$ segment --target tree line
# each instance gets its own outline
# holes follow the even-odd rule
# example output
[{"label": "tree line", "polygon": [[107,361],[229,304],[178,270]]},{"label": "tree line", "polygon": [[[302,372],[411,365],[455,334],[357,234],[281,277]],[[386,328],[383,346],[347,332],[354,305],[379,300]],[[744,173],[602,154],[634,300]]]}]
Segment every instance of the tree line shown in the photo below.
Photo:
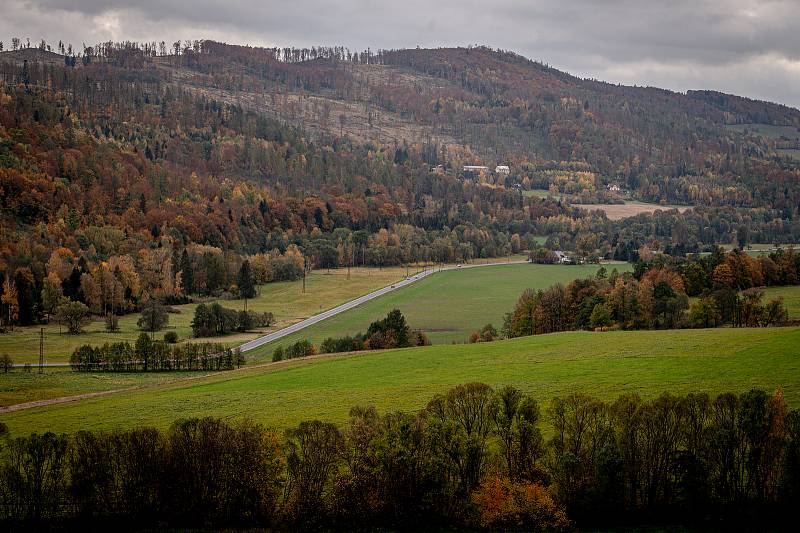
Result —
[{"label": "tree line", "polygon": [[400,310],[394,309],[388,313],[386,317],[372,322],[367,329],[366,333],[359,333],[337,338],[328,337],[320,344],[321,353],[330,353],[354,351],[400,348],[430,345],[430,341],[424,332],[411,330]]},{"label": "tree line", "polygon": [[[379,414],[374,407],[352,407],[348,422],[341,427],[320,420],[305,421],[279,435],[249,421],[231,422],[211,418],[178,420],[166,430],[143,427],[130,430],[3,437],[0,459],[0,519],[6,527],[125,525],[129,527],[266,527],[277,530],[354,530],[440,528],[568,531],[576,527],[628,527],[642,524],[772,529],[791,529],[793,512],[800,499],[800,410],[789,410],[780,390],[771,395],[757,388],[742,394],[663,394],[649,401],[628,393],[610,402],[579,393],[554,398],[547,408],[511,385],[496,389],[481,383],[468,383],[434,396],[420,412]],[[541,428],[545,420],[549,428],[546,437]]]},{"label": "tree line", "polygon": [[[639,279],[632,273],[618,274],[615,269],[609,276],[602,267],[595,277],[575,280],[567,285],[556,284],[544,290],[528,289],[522,293],[513,310],[505,315],[501,334],[507,338],[574,330],[706,328],[730,324],[736,327],[763,327],[784,325],[788,320],[788,313],[780,297],[763,303],[764,290],[757,288],[750,288],[741,291],[727,284],[727,280],[715,280],[712,289],[690,305],[683,278],[677,271],[667,267],[656,267],[643,272]],[[482,340],[480,334],[473,334],[474,341]],[[496,337],[488,333],[486,341]]]},{"label": "tree line", "polygon": [[106,343],[100,346],[84,345],[74,349],[69,361],[72,370],[82,372],[128,372],[195,371],[230,370],[240,367],[245,358],[238,348],[233,348],[220,343],[195,343],[171,344],[165,340],[154,340],[146,333],[142,333],[133,346],[128,342]]},{"label": "tree line", "polygon": [[277,346],[273,352],[272,361],[274,362],[323,353],[335,353],[370,350],[388,349],[430,345],[430,341],[424,332],[411,330],[400,310],[394,309],[388,313],[386,317],[372,322],[369,326],[366,333],[358,333],[335,338],[329,337],[323,340],[318,347],[306,339],[302,339],[286,346]]},{"label": "tree line", "polygon": [[194,337],[211,337],[225,335],[234,331],[245,332],[255,328],[267,327],[275,323],[274,315],[269,312],[258,313],[254,311],[242,310],[238,311],[233,309],[226,308],[217,303],[208,305],[201,303],[195,309],[195,314],[191,324]]}]

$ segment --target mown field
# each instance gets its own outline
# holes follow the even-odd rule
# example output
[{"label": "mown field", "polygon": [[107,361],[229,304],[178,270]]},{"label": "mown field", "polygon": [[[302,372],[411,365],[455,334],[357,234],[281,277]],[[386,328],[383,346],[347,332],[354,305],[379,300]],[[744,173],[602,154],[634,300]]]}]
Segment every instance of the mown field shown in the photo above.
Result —
[{"label": "mown field", "polygon": [[[306,292],[302,294],[302,281],[270,283],[259,288],[259,297],[248,301],[248,309],[261,312],[268,311],[275,315],[277,322],[275,326],[262,330],[265,332],[284,327],[349,300],[387,285],[404,277],[406,273],[406,268],[394,267],[385,269],[369,268],[353,268],[349,280],[346,269],[322,270],[311,272],[306,279]],[[93,320],[80,335],[70,335],[56,324],[44,325],[45,334],[44,349],[46,362],[65,362],[76,347],[85,344],[99,345],[107,342],[134,341],[141,332],[136,324],[140,315],[135,313],[120,318],[120,331],[115,333],[105,331],[104,321],[100,319]],[[15,328],[13,332],[0,335],[0,353],[8,353],[16,363],[38,363],[40,326],[21,328]],[[178,313],[169,314],[169,326],[157,335],[161,336],[165,331],[175,331],[183,341],[191,338],[191,324],[196,304],[173,306]],[[231,344],[239,344],[260,335],[257,331],[251,333],[225,336],[218,339],[203,339],[208,341],[215,340]],[[223,306],[239,310],[243,308],[245,300],[219,300]]]},{"label": "mown field", "polygon": [[764,301],[768,301],[774,298],[781,297],[791,319],[800,319],[800,286],[787,286],[783,287],[769,287],[764,290]]},{"label": "mown field", "polygon": [[37,431],[74,432],[80,429],[107,429],[147,425],[165,427],[180,417],[216,416],[227,419],[250,418],[279,430],[296,425],[300,420],[317,418],[343,423],[351,405],[372,404],[382,411],[422,409],[430,397],[462,382],[481,381],[496,386],[512,383],[546,404],[552,397],[578,391],[609,399],[630,392],[650,398],[666,390],[674,393],[744,391],[757,387],[771,391],[781,386],[791,407],[800,406],[800,328],[726,329],[590,333],[574,332],[531,337],[483,344],[454,346],[448,345],[291,361],[217,374],[181,383],[164,384],[94,399],[4,414],[2,418],[14,435]]},{"label": "mown field", "polygon": [[[525,288],[546,288],[555,283],[566,284],[575,279],[594,275],[601,266],[595,265],[538,265],[525,263],[475,268],[465,268],[443,271],[346,312],[248,353],[257,360],[268,360],[277,345],[285,346],[300,339],[307,339],[317,345],[328,337],[335,337],[364,332],[372,321],[382,318],[392,309],[399,308],[406,318],[410,327],[427,333],[433,344],[466,343],[470,334],[489,322],[500,330],[504,314],[510,311]],[[623,271],[631,269],[629,264],[602,265],[610,272],[614,268]]]},{"label": "mown field", "polygon": [[107,373],[84,373],[74,372],[68,368],[45,368],[41,375],[36,368],[29,373],[18,369],[9,373],[0,373],[0,407],[67,396],[124,389],[148,385],[161,384],[178,380],[191,376],[202,376],[203,372],[162,372],[140,373],[129,372]]},{"label": "mown field", "polygon": [[622,204],[573,204],[573,207],[579,207],[590,211],[597,210],[603,210],[609,220],[618,220],[644,213],[652,213],[657,211],[677,209],[683,212],[692,208],[687,206],[664,205],[635,201],[627,201]]}]

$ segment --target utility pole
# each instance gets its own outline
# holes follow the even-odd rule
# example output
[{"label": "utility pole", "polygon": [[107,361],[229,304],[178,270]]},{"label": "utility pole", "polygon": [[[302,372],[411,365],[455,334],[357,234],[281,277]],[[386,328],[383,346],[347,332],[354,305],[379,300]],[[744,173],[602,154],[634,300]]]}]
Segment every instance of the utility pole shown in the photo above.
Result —
[{"label": "utility pole", "polygon": [[304,261],[303,268],[302,291],[304,295],[306,291],[306,259],[304,255],[303,257],[303,263]]},{"label": "utility pole", "polygon": [[39,351],[39,373],[41,374],[43,373],[44,361],[43,347],[44,343],[44,328],[40,328]]}]

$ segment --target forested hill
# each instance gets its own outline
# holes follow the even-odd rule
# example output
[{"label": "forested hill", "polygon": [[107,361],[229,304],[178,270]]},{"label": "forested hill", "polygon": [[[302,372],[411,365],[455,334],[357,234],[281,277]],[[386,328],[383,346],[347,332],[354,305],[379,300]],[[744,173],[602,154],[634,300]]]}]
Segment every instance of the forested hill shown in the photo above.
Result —
[{"label": "forested hill", "polygon": [[307,130],[349,135],[353,139],[379,144],[415,144],[424,146],[423,153],[430,164],[508,163],[540,185],[547,185],[537,171],[567,169],[591,172],[598,186],[612,181],[644,200],[690,204],[769,205],[775,207],[797,205],[799,198],[786,190],[796,188],[798,161],[780,148],[800,148],[730,129],[731,125],[755,123],[787,127],[795,133],[793,143],[800,143],[800,111],[789,107],[706,91],[691,92],[686,95],[654,88],[629,87],[578,78],[512,53],[482,48],[420,49],[352,54],[340,48],[266,50],[204,42],[195,54],[172,58],[171,72],[186,88],[236,102],[255,110],[306,126]]},{"label": "forested hill", "polygon": [[[260,281],[292,278],[304,265],[331,267],[347,264],[392,265],[416,260],[455,261],[507,255],[538,246],[546,235],[550,249],[580,250],[582,256],[634,259],[640,246],[656,244],[679,254],[734,240],[779,243],[800,242],[800,173],[796,159],[800,112],[786,107],[713,93],[679,94],[657,89],[618,86],[575,77],[510,53],[477,48],[351,52],[343,48],[263,49],[196,41],[167,47],[166,43],[106,43],[74,53],[63,46],[0,51],[0,283],[14,279],[0,294],[19,293],[21,322],[30,323],[47,311],[41,295],[46,281],[69,298],[88,302],[95,312],[102,311],[106,284],[122,284],[126,309],[136,309],[145,293],[169,299],[235,289],[236,274],[244,259],[259,254]],[[699,207],[686,213],[672,211],[614,222],[574,206],[593,201],[620,201],[623,197]],[[487,165],[488,173],[467,177],[460,172],[464,164]],[[550,189],[550,199],[524,194],[519,189]],[[510,175],[490,171],[500,162],[510,165]],[[1,304],[8,322],[11,304]]]}]

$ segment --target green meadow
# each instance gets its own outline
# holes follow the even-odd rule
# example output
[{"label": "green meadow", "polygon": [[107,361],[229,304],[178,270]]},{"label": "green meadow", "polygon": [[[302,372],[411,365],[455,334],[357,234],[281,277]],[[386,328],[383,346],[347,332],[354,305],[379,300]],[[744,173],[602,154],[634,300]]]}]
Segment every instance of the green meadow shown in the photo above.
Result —
[{"label": "green meadow", "polygon": [[800,328],[683,330],[618,332],[572,332],[461,346],[446,345],[288,361],[215,374],[183,382],[156,384],[103,397],[3,414],[3,419],[14,435],[36,431],[74,432],[80,429],[108,429],[147,425],[165,427],[178,418],[210,416],[232,419],[249,418],[279,430],[296,425],[300,420],[317,418],[343,423],[352,405],[372,404],[382,411],[422,409],[431,396],[463,382],[480,381],[496,386],[513,384],[546,404],[552,397],[578,391],[609,399],[628,392],[651,398],[667,390],[672,393],[742,391],[757,387],[771,391],[780,386],[791,407],[800,406]]},{"label": "green meadow", "polygon": [[[267,332],[286,326],[401,279],[405,276],[406,268],[393,267],[384,269],[370,268],[352,268],[348,279],[347,269],[322,270],[314,271],[307,276],[305,294],[302,290],[302,281],[268,283],[259,287],[259,296],[248,301],[248,309],[261,312],[273,312],[277,324],[263,330],[211,339],[203,341],[218,341],[230,344],[239,344]],[[103,319],[95,319],[78,335],[68,335],[65,329],[54,323],[43,326],[45,362],[55,363],[68,361],[70,355],[75,348],[84,344],[101,345],[107,342],[135,341],[141,332],[136,323],[140,315],[133,313],[119,318],[120,331],[112,333],[106,332]],[[8,353],[16,363],[38,363],[40,326],[30,327],[16,327],[13,332],[0,334],[0,353]],[[170,314],[168,327],[155,335],[160,337],[167,331],[175,331],[181,340],[188,340],[191,336],[191,324],[196,304],[172,306],[175,312]],[[239,310],[244,308],[244,300],[218,300],[223,306]]]},{"label": "green meadow", "polygon": [[[400,309],[406,318],[410,327],[425,332],[433,344],[466,343],[470,333],[490,322],[499,330],[505,314],[510,311],[525,288],[544,289],[555,283],[567,284],[575,279],[595,275],[600,265],[540,265],[523,263],[475,268],[462,268],[439,272],[417,282],[267,345],[247,354],[258,360],[267,360],[276,347],[306,338],[317,345],[327,337],[337,337],[365,331],[371,322],[384,316],[393,309]],[[627,263],[602,265],[610,272],[614,268],[624,272],[632,268]]]}]

